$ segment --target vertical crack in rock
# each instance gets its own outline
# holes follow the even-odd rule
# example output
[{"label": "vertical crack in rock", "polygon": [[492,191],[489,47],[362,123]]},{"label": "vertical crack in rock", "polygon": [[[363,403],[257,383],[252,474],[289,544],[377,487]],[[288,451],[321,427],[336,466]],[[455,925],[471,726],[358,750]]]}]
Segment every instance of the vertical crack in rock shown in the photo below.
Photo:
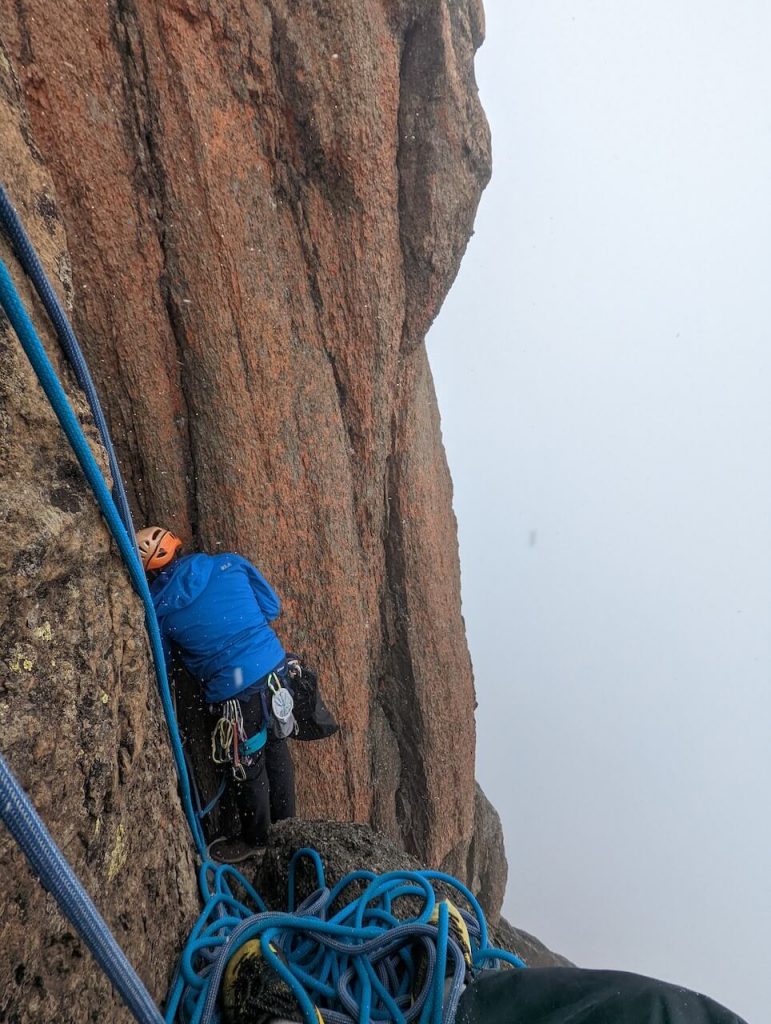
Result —
[{"label": "vertical crack in rock", "polygon": [[302,58],[289,33],[285,20],[277,13],[273,4],[268,4],[271,14],[271,52],[277,88],[282,101],[286,132],[278,136],[276,146],[276,195],[284,202],[292,217],[306,268],[307,283],[316,313],[320,335],[324,336],[320,319],[324,307],[318,279],[320,260],[305,211],[303,201],[304,182],[325,180],[323,173],[324,157],[323,148],[312,115],[313,97],[309,86],[302,84],[297,73],[298,67],[302,66]]},{"label": "vertical crack in rock", "polygon": [[[176,349],[176,361],[179,368],[179,392],[184,411],[187,476],[187,514],[192,537],[196,538],[198,531],[199,505],[197,494],[196,442],[186,383],[189,370],[183,318],[176,292],[183,283],[168,234],[165,218],[171,214],[170,204],[166,192],[165,170],[154,141],[154,133],[159,130],[157,106],[152,97],[151,77],[136,10],[133,0],[115,0],[114,38],[124,71],[123,79],[127,110],[134,114],[129,136],[136,154],[137,167],[149,202],[153,227],[156,233],[163,262],[163,268],[158,286]],[[150,510],[144,509],[146,517]]]},{"label": "vertical crack in rock", "polygon": [[395,797],[395,819],[401,832],[401,837],[407,851],[425,859],[428,855],[430,824],[428,810],[426,769],[421,755],[424,724],[420,704],[415,698],[416,682],[410,649],[409,612],[405,582],[405,565],[398,480],[398,425],[395,416],[392,425],[392,451],[388,458],[387,479],[386,576],[381,605],[381,612],[384,646],[384,661],[377,699],[396,742],[399,756],[399,779]]},{"label": "vertical crack in rock", "polygon": [[284,103],[286,142],[279,141],[277,159],[300,180],[318,189],[321,196],[340,217],[363,213],[364,206],[343,160],[339,153],[327,152],[316,121],[314,109],[318,99],[313,86],[313,68],[306,69],[306,60],[291,33],[285,17],[277,11],[275,2],[268,2],[272,20],[272,58],[276,73],[276,82]]},{"label": "vertical crack in rock", "polygon": [[[333,378],[342,425],[346,433],[347,442],[347,452],[351,478],[355,478],[354,460],[357,447],[358,436],[348,406],[348,389],[342,377],[335,355],[325,346],[324,353],[329,364]],[[363,552],[361,535],[359,537],[360,552]]]},{"label": "vertical crack in rock", "polygon": [[14,0],[15,10],[20,33],[20,62],[23,66],[27,66],[31,64],[33,60],[31,37],[28,25],[26,8],[21,0]]}]

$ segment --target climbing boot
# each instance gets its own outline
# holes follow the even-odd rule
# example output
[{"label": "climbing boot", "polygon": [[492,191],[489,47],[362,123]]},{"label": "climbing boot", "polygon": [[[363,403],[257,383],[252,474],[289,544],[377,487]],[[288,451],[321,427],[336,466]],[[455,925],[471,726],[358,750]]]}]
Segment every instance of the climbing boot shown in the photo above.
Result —
[{"label": "climbing boot", "polygon": [[[268,1024],[278,1018],[283,1021],[303,1023],[304,1017],[298,1001],[288,984],[275,972],[263,957],[260,938],[247,941],[231,958],[224,973],[221,993],[224,1024]],[[324,1024],[322,1015],[316,1007],[316,1016],[319,1024]],[[271,951],[276,952],[275,946],[271,945]]]},{"label": "climbing boot", "polygon": [[265,847],[252,845],[246,842],[240,837],[221,837],[211,842],[207,849],[207,858],[219,863],[234,864],[253,858],[261,860],[264,855]]}]

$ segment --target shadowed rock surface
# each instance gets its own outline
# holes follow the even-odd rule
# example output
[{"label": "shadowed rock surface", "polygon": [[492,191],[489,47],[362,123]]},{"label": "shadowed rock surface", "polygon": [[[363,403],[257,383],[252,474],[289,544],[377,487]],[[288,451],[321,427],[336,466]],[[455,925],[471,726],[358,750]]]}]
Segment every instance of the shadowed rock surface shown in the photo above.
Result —
[{"label": "shadowed rock surface", "polygon": [[[457,271],[490,170],[489,135],[474,84],[473,55],[484,34],[479,0],[169,0],[113,0],[101,3],[0,0],[0,173],[76,326],[107,414],[137,522],[162,521],[205,551],[238,550],[258,564],[284,597],[280,636],[318,668],[341,734],[327,743],[297,747],[300,814],[371,823],[423,862],[472,877],[494,919],[506,876],[493,866],[500,837],[474,786],[474,688],[461,611],[456,529],[434,391],[423,339]],[[139,606],[81,474],[15,339],[3,321],[0,381],[0,719],[3,750],[156,999],[163,999],[181,942],[198,910],[191,849],[179,804]],[[0,902],[0,1021],[130,1019],[3,832],[0,859],[5,883]],[[0,250],[11,266],[102,463],[96,435],[40,310],[1,239]],[[187,721],[191,695],[181,692],[180,716]]]},{"label": "shadowed rock surface", "polygon": [[499,815],[477,782],[475,789],[474,816],[474,828],[465,871],[457,870],[455,874],[466,878],[471,889],[477,896],[491,925],[497,924],[505,893],[508,871],[503,832]]}]

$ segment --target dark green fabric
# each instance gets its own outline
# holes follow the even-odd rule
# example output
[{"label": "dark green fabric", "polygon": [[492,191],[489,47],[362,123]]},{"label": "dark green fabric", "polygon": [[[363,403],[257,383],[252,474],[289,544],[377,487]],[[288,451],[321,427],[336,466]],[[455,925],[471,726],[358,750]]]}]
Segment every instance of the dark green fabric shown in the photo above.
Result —
[{"label": "dark green fabric", "polygon": [[484,974],[468,987],[461,998],[455,1024],[747,1024],[736,1015],[707,997],[679,987],[630,973],[572,968],[533,968],[496,971]]}]

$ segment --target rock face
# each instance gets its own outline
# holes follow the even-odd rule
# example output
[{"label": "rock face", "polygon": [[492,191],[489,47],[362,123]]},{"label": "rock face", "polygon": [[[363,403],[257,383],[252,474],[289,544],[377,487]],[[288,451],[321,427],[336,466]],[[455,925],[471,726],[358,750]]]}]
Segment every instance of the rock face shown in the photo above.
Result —
[{"label": "rock face", "polygon": [[[339,737],[297,751],[300,814],[371,823],[425,863],[489,877],[479,846],[469,859],[475,824],[473,682],[460,606],[456,528],[424,335],[456,274],[490,168],[489,136],[473,78],[473,56],[484,35],[480,0],[110,0],[106,3],[0,0],[0,173],[71,313],[109,419],[137,523],[162,522],[205,551],[238,550],[258,564],[284,597],[280,636],[319,668],[326,698],[342,725]],[[197,910],[190,850],[178,803],[138,606],[83,481],[13,336],[2,329],[0,484],[3,649],[0,664],[2,747],[153,992],[162,997],[179,939]],[[49,908],[3,835],[0,862],[8,879],[0,921],[0,1020],[89,1019],[128,1019],[65,925]],[[44,330],[51,357],[61,366],[56,343]],[[501,884],[488,884],[493,905]]]},{"label": "rock face", "polygon": [[[0,728],[3,752],[117,936],[159,997],[168,984],[168,970],[196,911],[197,898],[192,853],[171,770],[167,738],[147,656],[143,618],[79,468],[14,334],[0,313],[0,635]],[[0,827],[0,870],[4,879],[0,907],[0,1022],[119,1020],[129,1019],[75,934],[40,887],[5,830]],[[49,271],[69,294],[69,252],[55,205],[52,181],[31,136],[21,94],[4,51],[0,48],[0,166],[3,179],[24,211],[29,232]],[[42,315],[37,316],[50,355],[58,364],[78,414],[87,425],[86,406],[73,386]],[[10,266],[28,308],[38,310],[4,243],[0,240],[0,256]],[[94,428],[86,426],[96,456],[104,463]]]},{"label": "rock face", "polygon": [[29,129],[52,180],[50,206],[61,218],[71,256],[75,323],[105,404],[138,522],[161,521],[207,551],[236,549],[257,562],[285,598],[281,635],[318,665],[343,729],[342,738],[309,750],[301,763],[302,812],[374,821],[431,862],[469,843],[473,817],[473,683],[460,612],[456,534],[449,479],[423,337],[458,268],[490,166],[488,132],[473,82],[473,55],[482,38],[482,7],[475,1],[252,0],[248,3],[127,0],[101,5],[65,0],[53,18],[45,0],[0,0],[0,21],[6,53],[19,78]]},{"label": "rock face", "polygon": [[505,893],[508,871],[503,832],[499,815],[477,782],[475,791],[474,812],[474,827],[465,871],[456,870],[455,874],[466,878],[471,889],[477,896],[489,921],[493,926],[497,924]]}]

